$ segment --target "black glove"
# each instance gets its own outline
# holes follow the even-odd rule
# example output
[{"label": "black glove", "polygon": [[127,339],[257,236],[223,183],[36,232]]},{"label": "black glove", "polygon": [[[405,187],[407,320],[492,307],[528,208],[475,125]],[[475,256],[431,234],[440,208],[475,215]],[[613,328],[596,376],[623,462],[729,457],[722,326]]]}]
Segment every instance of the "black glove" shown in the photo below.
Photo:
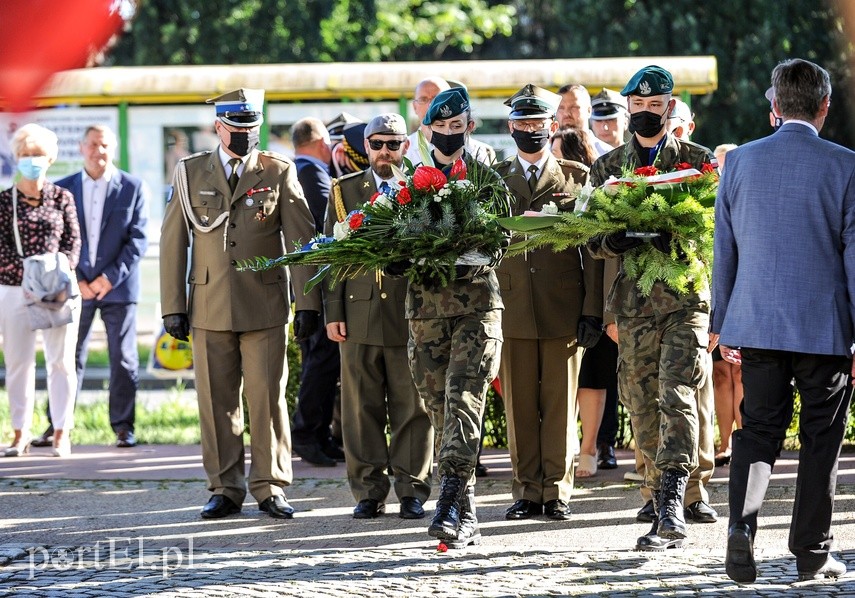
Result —
[{"label": "black glove", "polygon": [[385,267],[383,269],[384,274],[393,277],[400,277],[404,275],[406,271],[410,266],[412,262],[406,261],[397,261],[389,264]]},{"label": "black glove", "polygon": [[320,313],[313,310],[301,310],[296,312],[293,323],[294,333],[294,339],[298,342],[308,341],[312,335],[318,331]]},{"label": "black glove", "polygon": [[583,316],[579,319],[577,327],[577,345],[584,348],[591,348],[595,346],[603,333],[603,322],[602,318],[591,316]]},{"label": "black glove", "polygon": [[651,239],[650,243],[654,248],[663,253],[670,255],[671,251],[671,247],[672,233],[668,232],[662,232],[660,231],[658,236]]},{"label": "black glove", "polygon": [[186,314],[172,314],[163,316],[163,321],[164,327],[167,333],[177,340],[185,341],[189,340],[190,327],[189,320]]},{"label": "black glove", "polygon": [[603,241],[607,248],[614,252],[614,253],[621,254],[643,244],[644,242],[641,238],[633,237],[627,237],[626,231],[620,231],[606,236]]}]

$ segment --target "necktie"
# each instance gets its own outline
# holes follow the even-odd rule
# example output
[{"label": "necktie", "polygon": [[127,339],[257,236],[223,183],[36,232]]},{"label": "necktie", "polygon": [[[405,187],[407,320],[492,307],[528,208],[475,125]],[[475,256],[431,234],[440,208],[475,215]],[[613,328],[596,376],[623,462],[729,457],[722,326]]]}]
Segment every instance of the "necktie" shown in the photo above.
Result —
[{"label": "necktie", "polygon": [[390,187],[386,181],[382,181],[379,187],[379,191],[384,194],[386,194],[390,189]]},{"label": "necktie", "polygon": [[537,173],[538,167],[532,164],[528,168],[529,175],[528,180],[528,185],[531,192],[533,193],[535,189],[537,182]]},{"label": "necktie", "polygon": [[238,165],[240,164],[241,160],[237,158],[231,158],[228,163],[231,167],[231,173],[228,180],[228,183],[233,194],[238,184],[239,177],[238,170]]}]

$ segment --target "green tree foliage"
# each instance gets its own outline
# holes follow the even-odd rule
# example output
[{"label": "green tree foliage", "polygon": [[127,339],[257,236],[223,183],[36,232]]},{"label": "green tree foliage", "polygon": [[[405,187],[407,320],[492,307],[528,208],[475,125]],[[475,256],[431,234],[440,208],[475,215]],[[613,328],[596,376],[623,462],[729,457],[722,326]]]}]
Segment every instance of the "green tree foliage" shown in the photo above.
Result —
[{"label": "green tree foliage", "polygon": [[700,4],[694,0],[672,0],[666,3],[650,0],[517,0],[520,25],[514,30],[514,44],[488,41],[476,52],[478,58],[570,58],[636,56],[713,55],[718,59],[719,89],[709,96],[694,98],[693,105],[697,127],[693,140],[709,146],[727,142],[742,143],[769,134],[768,104],[763,95],[770,84],[770,74],[776,64],[788,58],[799,57],[814,61],[829,70],[836,93],[822,136],[852,147],[853,138],[848,126],[851,104],[848,91],[850,45],[843,35],[841,21],[830,6],[817,0],[719,0]]}]

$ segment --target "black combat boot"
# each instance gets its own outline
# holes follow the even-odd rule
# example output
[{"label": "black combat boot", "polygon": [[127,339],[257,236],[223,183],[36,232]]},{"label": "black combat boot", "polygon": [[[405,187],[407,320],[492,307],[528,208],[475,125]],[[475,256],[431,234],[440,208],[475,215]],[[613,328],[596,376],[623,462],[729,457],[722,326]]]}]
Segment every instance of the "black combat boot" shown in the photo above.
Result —
[{"label": "black combat boot", "polygon": [[686,525],[684,517],[684,509],[683,500],[689,476],[684,472],[673,469],[669,469],[662,472],[660,493],[661,497],[661,503],[659,507],[659,516],[658,535],[664,538],[675,540],[686,538]]},{"label": "black combat boot", "polygon": [[683,539],[670,539],[664,538],[658,535],[658,526],[659,524],[658,513],[660,501],[660,491],[654,491],[652,497],[655,515],[653,517],[651,530],[646,534],[637,539],[636,550],[643,551],[664,551],[670,548],[680,548],[683,544]]},{"label": "black combat boot", "polygon": [[430,536],[446,541],[458,539],[461,520],[463,500],[466,493],[468,478],[452,475],[442,475],[440,483],[439,496],[437,500],[435,514],[428,530]]},{"label": "black combat boot", "polygon": [[478,526],[476,511],[474,487],[468,486],[462,501],[462,511],[457,540],[448,541],[448,547],[456,549],[465,548],[470,544],[477,545],[481,543],[481,535]]}]

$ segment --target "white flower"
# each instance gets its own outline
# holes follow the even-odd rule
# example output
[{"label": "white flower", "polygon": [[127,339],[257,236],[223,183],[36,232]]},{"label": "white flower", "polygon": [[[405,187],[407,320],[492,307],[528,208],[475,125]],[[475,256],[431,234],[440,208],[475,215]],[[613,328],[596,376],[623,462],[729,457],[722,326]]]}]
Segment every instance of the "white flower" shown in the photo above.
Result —
[{"label": "white flower", "polygon": [[383,207],[391,210],[394,207],[387,195],[381,194],[375,200],[373,205]]},{"label": "white flower", "polygon": [[575,212],[579,213],[587,211],[587,207],[595,188],[588,181],[580,190],[576,200]]},{"label": "white flower", "polygon": [[463,179],[461,180],[456,180],[454,184],[462,188],[473,186],[473,182],[467,179]]},{"label": "white flower", "polygon": [[442,201],[442,198],[440,194],[436,194],[433,198],[433,201],[438,203]]},{"label": "white flower", "polygon": [[350,231],[349,225],[347,221],[341,222],[336,222],[333,227],[333,237],[337,240],[341,240],[345,239],[348,235]]},{"label": "white flower", "polygon": [[554,201],[550,201],[550,202],[542,207],[541,213],[551,215],[557,215],[559,211],[557,206]]}]

